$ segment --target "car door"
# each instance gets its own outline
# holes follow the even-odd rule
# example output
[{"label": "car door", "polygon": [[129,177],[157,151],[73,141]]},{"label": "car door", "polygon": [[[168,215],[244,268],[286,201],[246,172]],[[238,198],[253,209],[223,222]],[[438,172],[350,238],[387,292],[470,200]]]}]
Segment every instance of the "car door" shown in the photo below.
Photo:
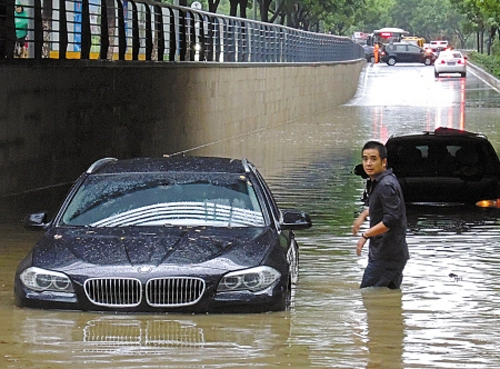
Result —
[{"label": "car door", "polygon": [[411,62],[417,63],[423,62],[424,56],[424,51],[420,48],[414,45],[408,45],[408,53],[407,51],[408,60],[406,61]]},{"label": "car door", "polygon": [[409,44],[400,44],[396,46],[396,50],[398,62],[408,62],[410,61],[408,52],[408,48]]}]

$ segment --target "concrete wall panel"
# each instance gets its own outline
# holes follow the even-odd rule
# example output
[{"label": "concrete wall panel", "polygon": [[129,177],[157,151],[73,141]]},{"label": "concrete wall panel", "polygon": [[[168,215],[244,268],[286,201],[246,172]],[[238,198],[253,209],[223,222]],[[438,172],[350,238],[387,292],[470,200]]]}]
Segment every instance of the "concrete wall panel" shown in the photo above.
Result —
[{"label": "concrete wall panel", "polygon": [[105,156],[122,158],[142,156],[156,156],[188,151],[194,148],[237,137],[243,134],[288,122],[324,110],[333,108],[349,100],[355,93],[361,71],[366,62],[296,64],[186,63],[175,64],[130,62],[65,61],[49,60],[45,61],[23,60],[23,63],[4,63],[0,69],[1,88],[0,94],[0,195],[7,196],[72,181],[95,160]]}]

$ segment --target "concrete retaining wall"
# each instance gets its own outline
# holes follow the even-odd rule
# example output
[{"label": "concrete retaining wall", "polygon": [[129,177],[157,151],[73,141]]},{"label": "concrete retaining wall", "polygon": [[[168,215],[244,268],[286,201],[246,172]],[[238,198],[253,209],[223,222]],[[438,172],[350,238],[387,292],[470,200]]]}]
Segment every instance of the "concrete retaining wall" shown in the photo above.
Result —
[{"label": "concrete retaining wall", "polygon": [[191,63],[173,64],[133,62],[63,61],[53,60],[40,61],[23,60],[15,63],[2,63],[0,70],[0,125],[0,196],[4,197],[72,181],[95,160],[105,156],[119,157],[156,156],[184,151],[268,127],[280,124],[337,106],[349,100],[355,93],[361,71],[366,62],[362,60],[344,63],[302,64],[265,64]]}]

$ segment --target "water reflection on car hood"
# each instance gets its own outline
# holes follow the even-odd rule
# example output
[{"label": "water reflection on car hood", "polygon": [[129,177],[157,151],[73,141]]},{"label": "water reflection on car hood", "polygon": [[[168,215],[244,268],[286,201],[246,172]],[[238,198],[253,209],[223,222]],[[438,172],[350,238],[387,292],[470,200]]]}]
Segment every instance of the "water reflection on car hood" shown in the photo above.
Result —
[{"label": "water reflection on car hood", "polygon": [[[205,263],[218,257],[230,260],[234,263],[240,265],[258,265],[263,254],[262,249],[269,247],[269,232],[264,228],[243,228],[239,229],[229,228],[192,228],[174,227],[161,230],[149,231],[143,227],[139,229],[110,229],[102,228],[89,230],[56,228],[49,231],[38,243],[33,250],[33,256],[34,264],[43,268],[58,268],[78,263],[84,263],[94,265],[113,265],[130,266],[146,264],[156,266],[163,263],[176,264],[198,264]],[[244,244],[246,247],[235,247]]]}]

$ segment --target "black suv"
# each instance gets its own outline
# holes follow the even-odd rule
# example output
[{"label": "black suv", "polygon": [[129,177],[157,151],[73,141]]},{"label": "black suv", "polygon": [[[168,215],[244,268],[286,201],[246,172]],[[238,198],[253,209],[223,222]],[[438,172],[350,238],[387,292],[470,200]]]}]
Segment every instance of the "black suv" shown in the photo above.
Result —
[{"label": "black suv", "polygon": [[[500,176],[500,161],[494,148],[485,136],[467,131],[445,128],[441,127],[432,132],[428,132],[391,137],[386,144],[388,153],[387,162],[400,182],[404,197],[406,202],[412,204],[434,204],[463,205],[468,204],[482,206],[479,202],[483,200],[497,200],[500,196],[499,186]],[[367,178],[361,166],[357,166],[355,173]]]},{"label": "black suv", "polygon": [[384,50],[382,53],[381,61],[386,63],[390,66],[394,66],[398,63],[422,63],[428,66],[432,65],[437,58],[435,54],[431,51],[427,51],[415,45],[403,42],[399,42],[397,43],[391,43],[385,46]]}]

